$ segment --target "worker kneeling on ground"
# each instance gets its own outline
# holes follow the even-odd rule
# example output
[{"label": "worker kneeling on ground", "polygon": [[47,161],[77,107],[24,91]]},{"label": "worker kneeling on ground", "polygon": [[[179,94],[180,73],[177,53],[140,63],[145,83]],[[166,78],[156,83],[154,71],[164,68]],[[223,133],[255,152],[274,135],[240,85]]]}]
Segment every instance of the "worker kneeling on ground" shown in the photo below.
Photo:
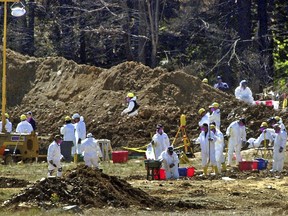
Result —
[{"label": "worker kneeling on ground", "polygon": [[86,166],[98,168],[98,161],[99,157],[102,157],[102,153],[100,148],[97,142],[91,133],[88,133],[86,139],[82,141],[80,149],[84,156],[84,161]]},{"label": "worker kneeling on ground", "polygon": [[218,173],[218,169],[216,165],[215,150],[215,144],[216,138],[213,132],[209,130],[208,125],[209,124],[204,123],[201,127],[201,132],[199,136],[196,140],[196,143],[200,143],[201,153],[202,161],[203,173],[204,175],[208,175],[208,168],[210,161],[216,174]]},{"label": "worker kneeling on ground", "polygon": [[59,134],[54,137],[54,141],[49,145],[48,150],[47,156],[48,166],[48,177],[52,176],[54,170],[57,169],[57,177],[61,177],[62,176],[62,172],[61,159],[64,159],[63,155],[61,155],[61,152],[60,145],[62,142],[62,138]]},{"label": "worker kneeling on ground", "polygon": [[178,169],[179,161],[177,154],[174,152],[174,148],[171,146],[167,148],[167,150],[162,152],[159,158],[160,161],[162,161],[162,166],[165,170],[166,174],[166,179],[172,179],[170,178],[178,179],[179,177],[179,173]]},{"label": "worker kneeling on ground", "polygon": [[121,112],[121,114],[122,116],[127,114],[130,117],[138,115],[139,104],[136,101],[136,97],[133,92],[132,94],[131,92],[129,93],[128,93],[125,99],[125,100],[128,105],[128,107]]},{"label": "worker kneeling on ground", "polygon": [[283,169],[285,157],[285,153],[287,136],[287,132],[282,130],[281,131],[281,126],[278,124],[273,125],[275,132],[276,135],[274,141],[273,160],[273,166],[271,171],[273,172],[277,171],[281,172]]}]

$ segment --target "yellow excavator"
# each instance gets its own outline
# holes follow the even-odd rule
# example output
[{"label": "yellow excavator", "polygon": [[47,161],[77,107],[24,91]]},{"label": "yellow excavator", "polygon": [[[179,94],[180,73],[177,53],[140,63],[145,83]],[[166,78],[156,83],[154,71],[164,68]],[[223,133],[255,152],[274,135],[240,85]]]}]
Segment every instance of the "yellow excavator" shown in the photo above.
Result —
[{"label": "yellow excavator", "polygon": [[37,160],[39,156],[39,145],[37,136],[34,132],[30,134],[8,133],[0,133],[0,156],[6,165],[20,161],[27,162],[37,161]]}]

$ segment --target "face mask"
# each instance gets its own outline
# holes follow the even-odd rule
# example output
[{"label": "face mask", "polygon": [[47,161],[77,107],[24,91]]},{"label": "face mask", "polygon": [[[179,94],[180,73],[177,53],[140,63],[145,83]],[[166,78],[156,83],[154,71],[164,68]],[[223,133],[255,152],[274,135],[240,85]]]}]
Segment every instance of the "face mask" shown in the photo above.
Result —
[{"label": "face mask", "polygon": [[157,129],[157,132],[160,134],[164,133],[163,132],[163,130],[164,129],[161,128]]},{"label": "face mask", "polygon": [[262,127],[260,127],[260,131],[262,132],[266,130],[266,128]]},{"label": "face mask", "polygon": [[56,142],[58,145],[61,145],[63,141],[61,140],[60,140]]},{"label": "face mask", "polygon": [[213,113],[216,109],[215,108],[211,108],[211,110]]}]

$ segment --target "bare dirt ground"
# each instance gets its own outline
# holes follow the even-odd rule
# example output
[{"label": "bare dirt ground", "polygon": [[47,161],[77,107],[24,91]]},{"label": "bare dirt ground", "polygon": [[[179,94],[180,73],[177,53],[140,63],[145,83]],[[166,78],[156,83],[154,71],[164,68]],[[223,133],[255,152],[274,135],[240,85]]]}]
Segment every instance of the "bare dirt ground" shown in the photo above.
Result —
[{"label": "bare dirt ground", "polygon": [[[0,190],[0,201],[6,204],[0,208],[9,215],[49,215],[54,214],[65,215],[77,212],[86,215],[94,214],[107,215],[149,215],[153,214],[164,215],[287,215],[288,211],[288,168],[288,162],[286,158],[285,171],[281,173],[270,173],[271,162],[267,170],[259,171],[249,171],[241,172],[233,167],[228,171],[217,176],[210,176],[206,177],[200,176],[201,172],[199,155],[197,153],[195,158],[189,160],[198,170],[193,178],[182,177],[178,180],[160,181],[146,181],[146,172],[143,159],[134,159],[125,164],[101,163],[102,172],[84,168],[82,164],[76,168],[74,164],[64,164],[65,175],[62,180],[54,179],[42,179],[23,187],[21,192],[19,188],[11,194],[4,185]],[[34,163],[30,169],[25,164],[3,169],[0,175],[13,176],[10,182],[15,182],[15,179],[24,179],[23,182],[29,182],[25,179],[45,177],[46,171],[46,163],[37,165],[37,174],[33,177],[29,175],[35,170]],[[76,205],[80,207],[70,211],[63,211],[62,207],[68,205]],[[241,153],[244,159],[251,159],[252,149]],[[228,177],[228,180],[223,180],[223,177]],[[189,166],[182,163],[182,167]]]}]

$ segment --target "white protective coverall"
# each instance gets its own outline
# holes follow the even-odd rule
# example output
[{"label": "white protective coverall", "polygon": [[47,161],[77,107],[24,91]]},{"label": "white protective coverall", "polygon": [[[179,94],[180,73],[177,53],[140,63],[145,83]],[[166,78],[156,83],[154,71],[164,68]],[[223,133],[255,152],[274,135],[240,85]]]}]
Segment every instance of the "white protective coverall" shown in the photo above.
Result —
[{"label": "white protective coverall", "polygon": [[63,136],[63,141],[73,141],[73,142],[75,146],[76,141],[75,132],[75,128],[73,124],[72,123],[68,123],[68,124],[63,125],[60,130],[60,132]]},{"label": "white protective coverall", "polygon": [[[214,166],[216,166],[215,149],[215,144],[216,138],[213,132],[211,131],[206,132],[202,131],[199,136],[196,140],[197,143],[200,143],[201,151],[202,163],[202,167],[204,167],[208,166],[208,163],[210,159],[210,163]],[[209,139],[210,138],[213,140],[209,141]]]},{"label": "white protective coverall", "polygon": [[54,141],[49,145],[48,150],[47,156],[48,168],[48,178],[50,175],[51,177],[53,172],[57,167],[57,177],[61,177],[62,175],[62,167],[60,162],[63,157],[61,154],[60,144],[58,144]]},{"label": "white protective coverall", "polygon": [[210,114],[207,112],[201,119],[198,124],[200,127],[205,123],[209,126],[210,120],[209,122],[209,118]]},{"label": "white protective coverall", "polygon": [[216,128],[219,129],[220,129],[221,120],[221,116],[220,109],[215,109],[217,110],[213,111],[211,115],[209,115],[209,121],[210,123],[215,122],[216,124]]},{"label": "white protective coverall", "polygon": [[29,133],[33,132],[33,128],[31,124],[25,120],[23,121],[22,121],[17,125],[16,130],[17,133],[24,133],[31,134]]},{"label": "white protective coverall", "polygon": [[[283,169],[285,157],[286,144],[287,138],[287,132],[282,130],[281,129],[280,133],[276,133],[275,139],[274,141],[273,158],[273,165],[272,167],[273,171],[282,171]],[[280,147],[284,148],[282,152],[279,152]]]},{"label": "white protective coverall", "polygon": [[76,152],[74,152],[72,153],[81,154],[80,146],[79,141],[80,138],[81,140],[81,141],[85,139],[86,139],[86,126],[85,122],[80,120],[79,122],[74,124],[75,128],[75,132],[76,146]]},{"label": "white protective coverall", "polygon": [[[270,145],[273,141],[275,136],[275,132],[274,129],[268,128],[266,129],[261,133],[257,139],[250,138],[248,141],[251,145],[252,147],[257,148],[258,148],[264,139],[269,140]],[[250,145],[249,146],[250,148]]]},{"label": "white protective coverall", "polygon": [[97,142],[97,140],[92,137],[89,137],[87,138],[81,142],[81,146],[80,147],[82,152],[84,156],[84,161],[86,166],[90,167],[94,167],[98,168],[98,161],[99,157],[102,157],[102,153],[100,148]]},{"label": "white protective coverall", "polygon": [[232,161],[233,153],[235,150],[236,158],[236,164],[238,165],[241,160],[242,162],[241,151],[242,145],[242,141],[245,141],[246,143],[246,131],[245,126],[240,126],[238,122],[239,121],[233,121],[229,126],[226,131],[226,135],[229,136],[228,145],[228,165],[231,165]]},{"label": "white protective coverall", "polygon": [[249,87],[246,87],[245,90],[242,86],[242,84],[244,80],[242,80],[239,85],[235,90],[235,97],[240,100],[250,104],[254,104],[254,99],[252,95],[252,92]]},{"label": "white protective coverall", "polygon": [[152,140],[154,143],[152,147],[153,147],[155,155],[155,159],[158,159],[162,152],[167,150],[167,149],[170,145],[170,143],[168,135],[164,132],[163,131],[162,135],[157,132],[155,133],[152,139]]},{"label": "white protective coverall", "polygon": [[129,118],[130,117],[138,115],[138,108],[135,107],[136,103],[136,96],[132,97],[134,98],[131,98],[128,104],[128,107],[122,111],[121,115],[128,114]]},{"label": "white protective coverall", "polygon": [[[11,133],[12,131],[12,124],[7,118],[6,120],[6,125],[5,126],[6,132]],[[2,130],[2,121],[0,121],[0,133]]]},{"label": "white protective coverall", "polygon": [[224,145],[224,137],[222,132],[218,129],[216,129],[215,135],[216,139],[215,146],[215,155],[217,166],[219,171],[221,171],[221,164],[225,162],[224,160],[225,160],[223,153]]},{"label": "white protective coverall", "polygon": [[[166,179],[172,179],[170,178],[178,179],[179,177],[178,164],[179,166],[179,159],[176,153],[174,151],[172,155],[170,155],[167,151],[163,151],[159,157],[160,160],[162,160],[162,166],[165,170],[166,174]],[[171,169],[170,166],[171,164],[175,164],[174,165]]]}]

